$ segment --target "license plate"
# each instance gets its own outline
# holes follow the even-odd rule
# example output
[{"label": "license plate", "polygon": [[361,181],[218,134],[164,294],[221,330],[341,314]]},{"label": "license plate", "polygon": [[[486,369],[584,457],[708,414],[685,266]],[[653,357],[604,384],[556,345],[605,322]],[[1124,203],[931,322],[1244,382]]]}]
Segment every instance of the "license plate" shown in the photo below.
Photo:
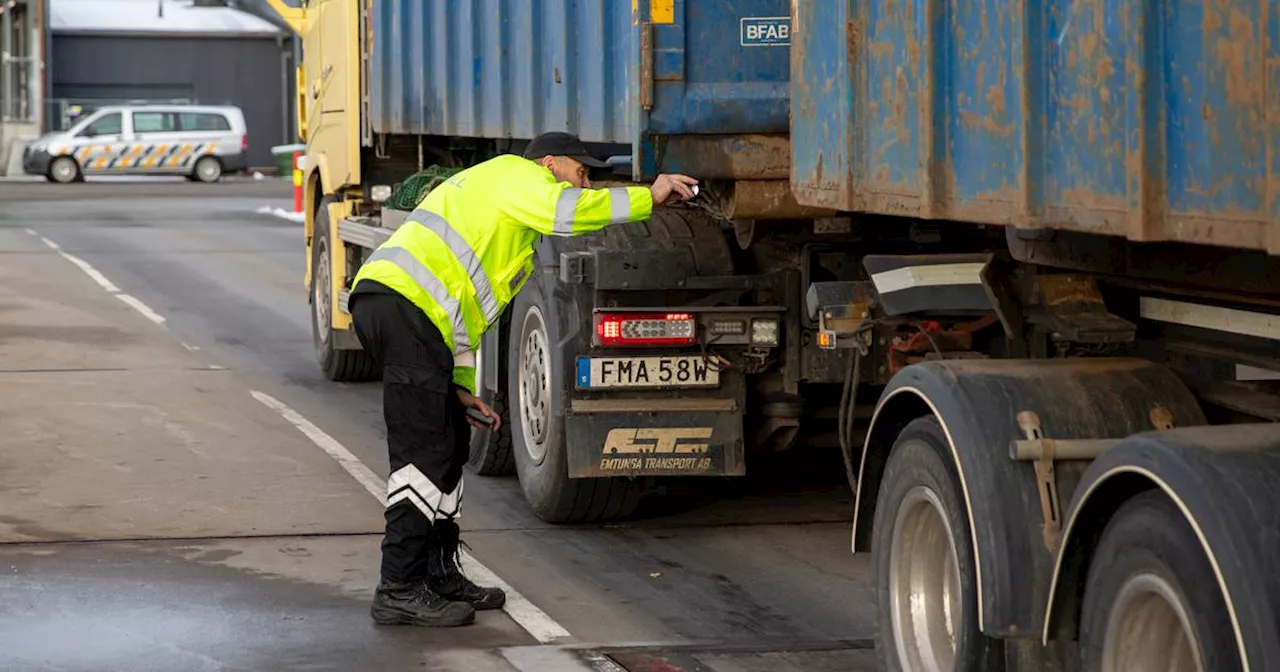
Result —
[{"label": "license plate", "polygon": [[684,387],[714,387],[720,384],[719,371],[710,367],[702,356],[647,357],[578,357],[576,387],[581,388],[661,388]]}]

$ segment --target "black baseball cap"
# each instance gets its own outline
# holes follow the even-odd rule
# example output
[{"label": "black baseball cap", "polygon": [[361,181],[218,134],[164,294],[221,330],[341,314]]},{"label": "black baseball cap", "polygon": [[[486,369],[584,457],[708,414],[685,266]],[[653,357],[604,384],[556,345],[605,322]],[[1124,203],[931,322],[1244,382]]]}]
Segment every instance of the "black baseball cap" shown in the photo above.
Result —
[{"label": "black baseball cap", "polygon": [[529,159],[537,159],[547,155],[558,156],[567,156],[589,167],[596,168],[604,168],[610,166],[607,162],[597,159],[589,154],[586,147],[577,136],[566,132],[548,132],[539,135],[532,140],[525,149],[523,156]]}]

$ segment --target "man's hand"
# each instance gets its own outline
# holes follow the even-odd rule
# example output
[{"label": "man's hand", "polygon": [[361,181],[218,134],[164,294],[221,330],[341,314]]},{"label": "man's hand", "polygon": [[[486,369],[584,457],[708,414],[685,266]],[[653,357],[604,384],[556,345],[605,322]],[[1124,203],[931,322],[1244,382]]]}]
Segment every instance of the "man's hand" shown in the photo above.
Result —
[{"label": "man's hand", "polygon": [[457,393],[458,397],[464,408],[470,409],[474,409],[492,420],[493,425],[486,425],[468,415],[466,419],[475,428],[482,429],[489,428],[495,431],[499,430],[501,426],[501,417],[487,404],[461,387],[457,387]]},{"label": "man's hand", "polygon": [[693,187],[698,184],[696,179],[680,174],[661,174],[656,179],[650,189],[655,206],[663,205],[677,200],[687,200],[694,197]]}]

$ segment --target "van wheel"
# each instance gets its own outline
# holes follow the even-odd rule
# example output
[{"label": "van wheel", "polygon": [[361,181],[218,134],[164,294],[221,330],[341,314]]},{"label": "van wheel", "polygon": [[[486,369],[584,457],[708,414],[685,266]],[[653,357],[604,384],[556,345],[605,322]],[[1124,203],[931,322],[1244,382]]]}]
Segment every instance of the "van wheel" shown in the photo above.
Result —
[{"label": "van wheel", "polygon": [[211,183],[216,182],[220,179],[223,170],[221,163],[216,157],[210,156],[204,156],[197,160],[193,169],[193,176],[198,180],[205,183]]},{"label": "van wheel", "polygon": [[70,183],[78,180],[80,176],[80,169],[74,158],[67,156],[58,156],[50,164],[46,178],[57,183]]},{"label": "van wheel", "polygon": [[566,437],[564,426],[564,364],[558,346],[558,327],[539,272],[535,273],[513,301],[511,332],[508,341],[508,401],[516,469],[522,489],[535,514],[544,521],[554,523],[590,522],[617,518],[634,512],[642,495],[641,480],[625,478],[597,478],[571,479],[568,474]]},{"label": "van wheel", "polygon": [[379,376],[374,360],[368,353],[362,350],[348,350],[335,348],[332,320],[332,259],[329,253],[330,227],[327,205],[334,202],[333,198],[327,197],[322,200],[316,215],[312,244],[312,288],[311,307],[314,344],[319,365],[326,379],[337,382],[356,382],[376,380]]}]

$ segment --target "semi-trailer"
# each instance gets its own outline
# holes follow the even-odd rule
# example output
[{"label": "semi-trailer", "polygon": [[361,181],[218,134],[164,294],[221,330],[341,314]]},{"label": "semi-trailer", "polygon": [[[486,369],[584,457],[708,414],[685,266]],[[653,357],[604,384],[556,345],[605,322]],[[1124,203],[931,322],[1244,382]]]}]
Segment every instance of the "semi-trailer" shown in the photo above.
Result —
[{"label": "semi-trailer", "polygon": [[742,476],[758,452],[839,448],[855,498],[852,550],[870,553],[878,598],[880,659],[890,670],[1280,670],[1280,666],[1280,275],[1280,11],[1274,0],[976,0],[972,2],[837,0],[311,0],[298,9],[271,2],[304,38],[298,105],[304,130],[307,276],[319,365],[331,381],[378,377],[351,331],[345,296],[363,259],[410,215],[418,199],[441,178],[553,129],[573,132],[613,159],[595,186],[643,182],[664,171],[699,177],[698,199],[588,237],[544,239],[530,261],[534,273],[479,351],[480,392],[505,415],[501,433],[476,432],[470,467],[478,475],[515,473],[533,512],[557,524],[614,519],[633,512],[650,479]]}]

